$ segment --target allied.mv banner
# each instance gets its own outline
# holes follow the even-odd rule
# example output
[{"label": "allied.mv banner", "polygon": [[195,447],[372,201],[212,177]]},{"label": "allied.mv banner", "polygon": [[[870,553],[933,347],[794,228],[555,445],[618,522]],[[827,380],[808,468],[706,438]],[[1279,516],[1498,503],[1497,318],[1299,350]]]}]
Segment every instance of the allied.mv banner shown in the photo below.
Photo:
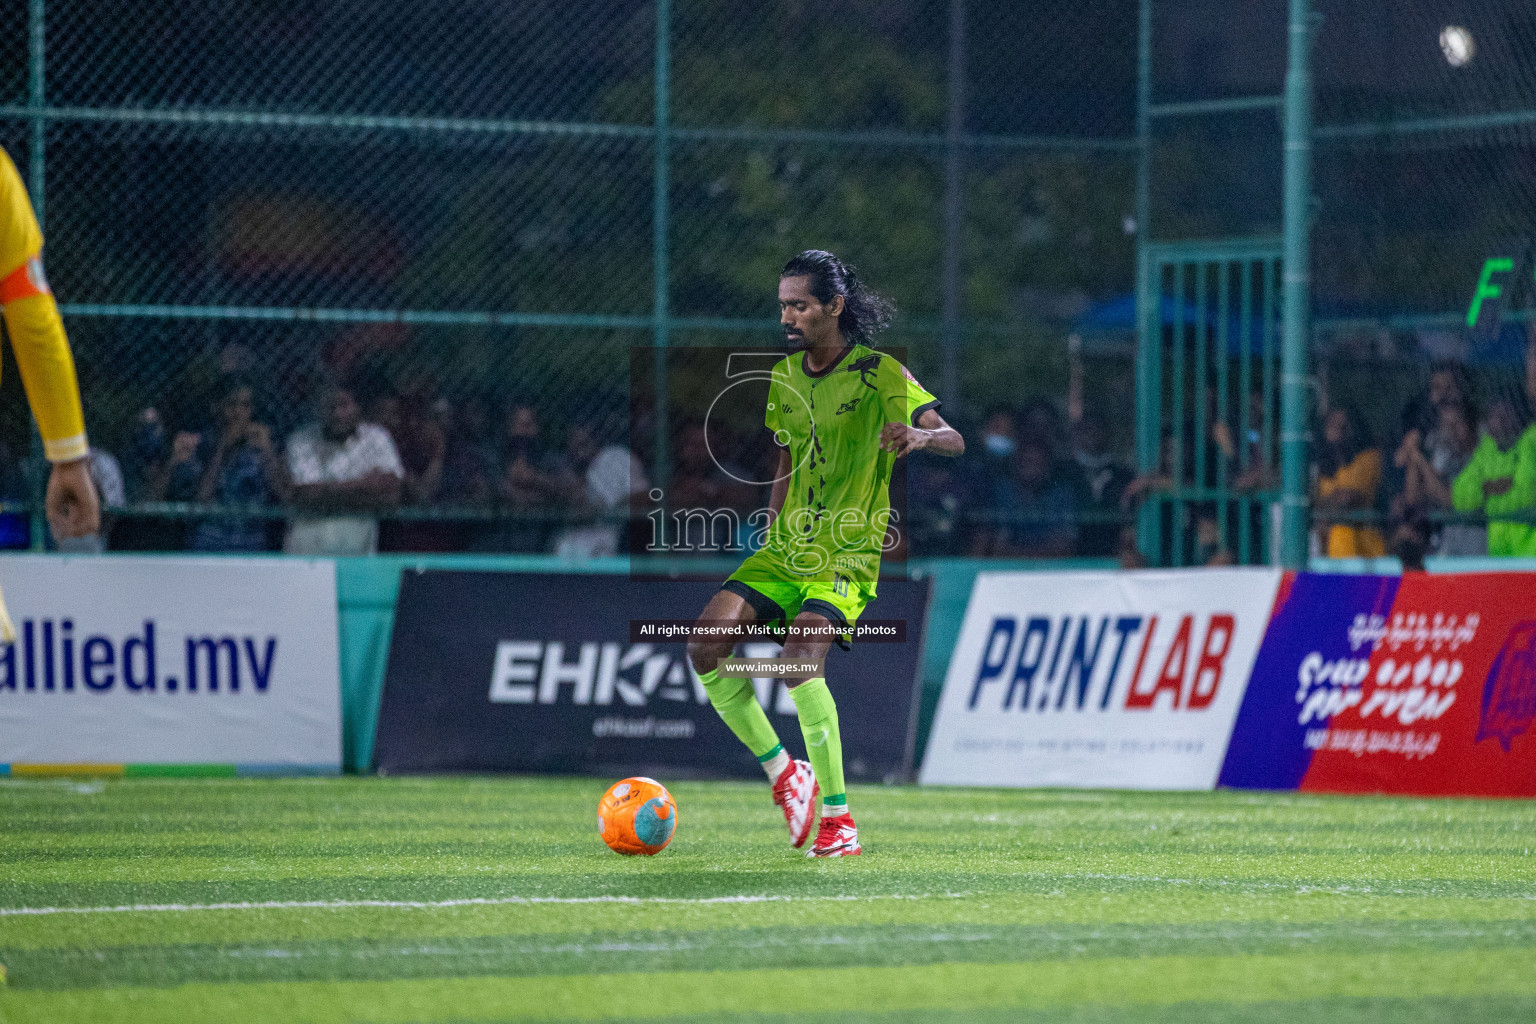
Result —
[{"label": "allied.mv banner", "polygon": [[265,770],[339,771],[341,755],[340,697],[335,566],[327,560],[160,557],[68,557],[16,555],[0,559],[0,580],[19,637],[0,651],[0,763],[17,768],[27,765],[196,765]]}]

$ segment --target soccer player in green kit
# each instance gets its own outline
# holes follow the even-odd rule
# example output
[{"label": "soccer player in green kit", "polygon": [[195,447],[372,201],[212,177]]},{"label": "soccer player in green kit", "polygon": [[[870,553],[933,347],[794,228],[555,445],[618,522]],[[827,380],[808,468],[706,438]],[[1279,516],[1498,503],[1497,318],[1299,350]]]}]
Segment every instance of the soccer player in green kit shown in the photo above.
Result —
[{"label": "soccer player in green kit", "polygon": [[[953,457],[964,452],[963,438],[936,412],[940,404],[898,361],[871,348],[873,335],[890,324],[891,302],[866,289],[852,269],[827,251],[809,250],[791,259],[782,270],[778,290],[782,324],[791,354],[773,368],[764,420],[781,449],[764,544],[725,582],[700,615],[700,623],[778,622],[795,625],[783,645],[782,660],[822,663],[835,637],[846,650],[854,623],[875,593],[889,518],[889,485],[895,459],[922,449]],[[732,642],[695,640],[689,644],[689,657],[719,715],[764,767],[796,848],[803,846],[816,819],[816,797],[821,796],[821,824],[809,857],[836,857],[862,853],[847,803],[838,712],[825,678],[787,679],[811,762],[790,760],[746,678],[720,677],[717,666],[733,650]]]}]

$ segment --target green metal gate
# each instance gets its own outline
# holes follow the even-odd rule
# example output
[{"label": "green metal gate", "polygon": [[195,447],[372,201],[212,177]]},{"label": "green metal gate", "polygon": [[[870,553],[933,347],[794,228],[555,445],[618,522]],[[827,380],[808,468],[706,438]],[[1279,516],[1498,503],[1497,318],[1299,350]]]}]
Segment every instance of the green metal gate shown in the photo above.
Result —
[{"label": "green metal gate", "polygon": [[1282,241],[1278,236],[1247,239],[1150,243],[1141,247],[1138,266],[1137,439],[1139,473],[1158,482],[1147,491],[1138,520],[1138,545],[1150,564],[1176,566],[1213,563],[1260,564],[1271,562],[1273,507],[1279,496],[1280,332]]}]

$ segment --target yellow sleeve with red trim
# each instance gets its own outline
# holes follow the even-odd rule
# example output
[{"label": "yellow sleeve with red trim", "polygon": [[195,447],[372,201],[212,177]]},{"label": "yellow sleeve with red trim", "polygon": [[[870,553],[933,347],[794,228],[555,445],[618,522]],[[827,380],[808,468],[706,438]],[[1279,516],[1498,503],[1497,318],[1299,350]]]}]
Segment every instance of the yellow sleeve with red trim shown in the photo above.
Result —
[{"label": "yellow sleeve with red trim", "polygon": [[41,250],[43,239],[27,193],[15,165],[4,150],[0,148],[0,279],[5,279]]},{"label": "yellow sleeve with red trim", "polygon": [[43,239],[21,178],[9,156],[0,149],[0,305],[28,399],[43,436],[45,456],[56,463],[85,457],[88,448],[75,366],[57,306],[47,284],[39,255]]}]

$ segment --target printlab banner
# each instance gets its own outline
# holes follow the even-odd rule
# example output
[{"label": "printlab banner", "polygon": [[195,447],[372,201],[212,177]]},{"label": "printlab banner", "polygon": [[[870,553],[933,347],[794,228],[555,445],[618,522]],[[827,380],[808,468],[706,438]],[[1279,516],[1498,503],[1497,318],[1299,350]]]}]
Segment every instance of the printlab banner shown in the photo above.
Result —
[{"label": "printlab banner", "polygon": [[1429,575],[1417,572],[1402,577],[1298,575],[1280,601],[1257,660],[1220,779],[1223,786],[1329,792],[1383,792],[1427,795],[1536,796],[1536,637],[1536,575],[1511,573]]},{"label": "printlab banner", "polygon": [[321,560],[149,557],[72,557],[19,555],[0,558],[0,582],[19,637],[0,651],[0,764],[211,764],[335,771],[340,769],[341,739],[335,564]]},{"label": "printlab banner", "polygon": [[[761,776],[757,763],[718,717],[687,661],[683,642],[633,642],[630,620],[693,620],[719,588],[717,582],[641,581],[607,576],[441,571],[405,572],[402,577],[375,751],[379,772],[498,770],[562,773]],[[917,676],[928,597],[928,582],[885,581],[862,619],[906,620],[906,641],[898,643],[855,642],[849,653],[834,646],[827,659],[827,679],[840,708],[847,775],[852,780],[877,781],[909,777]],[[793,702],[782,681],[755,679],[757,693],[787,750],[803,757],[803,743]],[[777,643],[739,644],[741,657],[764,658],[778,655]]]},{"label": "printlab banner", "polygon": [[1146,572],[1007,572],[978,574],[944,686],[920,776],[926,784],[1212,789],[1280,581],[1279,570],[1236,568]]}]

